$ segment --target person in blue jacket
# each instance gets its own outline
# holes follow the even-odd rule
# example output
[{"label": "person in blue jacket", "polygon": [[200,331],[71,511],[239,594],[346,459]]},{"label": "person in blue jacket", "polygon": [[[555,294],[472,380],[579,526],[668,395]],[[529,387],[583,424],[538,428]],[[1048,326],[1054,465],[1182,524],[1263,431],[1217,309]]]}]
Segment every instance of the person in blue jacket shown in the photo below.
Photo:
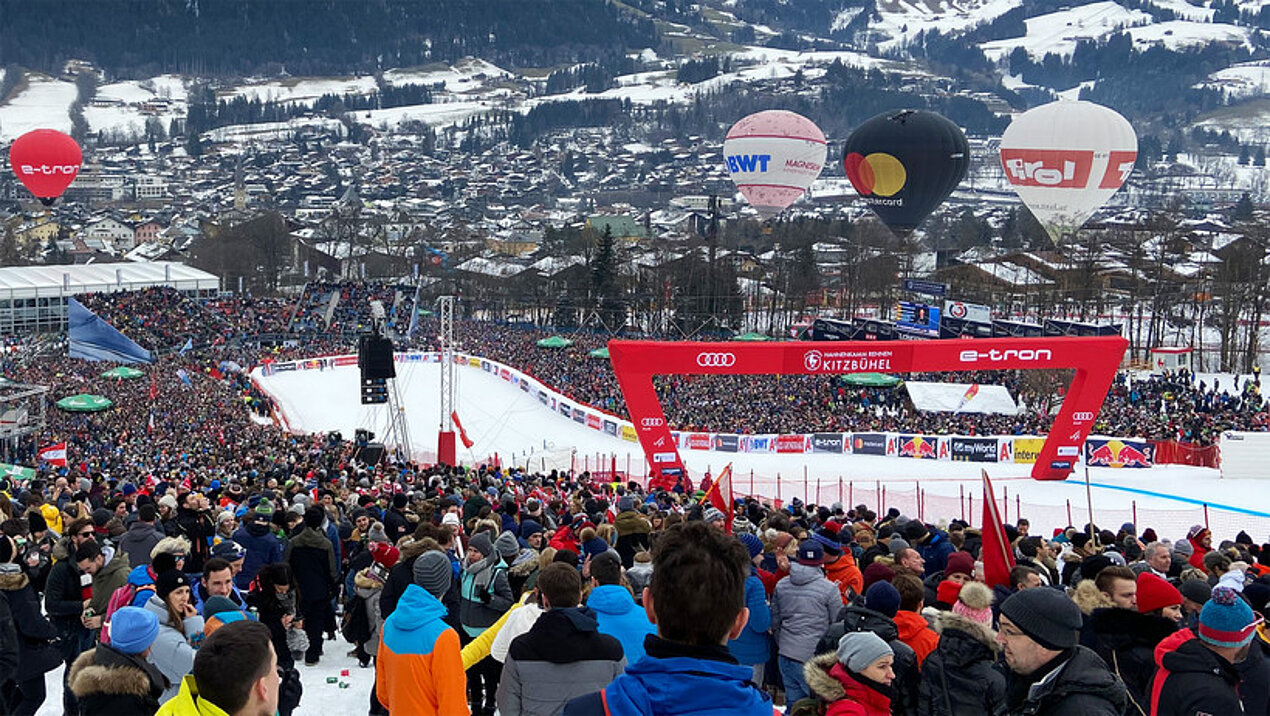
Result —
[{"label": "person in blue jacket", "polygon": [[756,686],[762,687],[765,667],[770,658],[770,639],[768,633],[772,621],[764,586],[757,573],[757,564],[763,552],[763,542],[753,534],[744,533],[738,536],[750,556],[749,576],[745,579],[745,602],[749,612],[749,618],[744,630],[727,644],[730,652],[741,664],[751,666],[753,671],[752,680]]},{"label": "person in blue jacket", "polygon": [[665,530],[654,544],[652,577],[643,597],[645,611],[659,633],[645,637],[645,657],[632,664],[603,690],[573,699],[564,707],[563,716],[630,716],[669,713],[691,713],[700,716],[773,716],[776,712],[769,697],[752,683],[753,668],[739,664],[725,645],[743,632],[750,612],[745,605],[745,583],[749,572],[747,551],[737,539],[696,519]]},{"label": "person in blue jacket", "polygon": [[649,620],[642,608],[636,605],[631,590],[621,583],[622,571],[621,558],[615,550],[608,550],[590,560],[589,569],[593,587],[586,599],[586,605],[595,612],[597,621],[597,632],[615,637],[620,642],[628,665],[636,662],[645,656],[644,641],[647,636],[656,634],[656,629]]},{"label": "person in blue jacket", "polygon": [[261,500],[257,504],[246,522],[233,534],[233,541],[245,548],[246,554],[242,568],[234,578],[235,585],[241,590],[249,590],[253,579],[263,566],[282,561],[284,545],[272,531],[272,522],[274,508],[269,500]]}]

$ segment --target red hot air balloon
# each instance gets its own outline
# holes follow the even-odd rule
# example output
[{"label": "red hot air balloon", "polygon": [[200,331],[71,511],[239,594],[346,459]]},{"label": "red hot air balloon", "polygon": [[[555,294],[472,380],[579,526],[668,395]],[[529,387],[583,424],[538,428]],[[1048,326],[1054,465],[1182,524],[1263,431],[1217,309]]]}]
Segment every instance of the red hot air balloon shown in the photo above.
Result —
[{"label": "red hot air balloon", "polygon": [[11,168],[18,179],[46,206],[50,206],[74,180],[81,166],[82,154],[79,145],[68,135],[52,129],[37,129],[20,136],[10,147],[9,157]]}]

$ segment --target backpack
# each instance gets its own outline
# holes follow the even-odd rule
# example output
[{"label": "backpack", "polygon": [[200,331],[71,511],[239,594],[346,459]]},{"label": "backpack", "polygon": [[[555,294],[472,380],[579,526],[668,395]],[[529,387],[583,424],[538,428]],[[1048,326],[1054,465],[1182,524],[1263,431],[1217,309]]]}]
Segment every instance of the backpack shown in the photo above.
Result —
[{"label": "backpack", "polygon": [[359,596],[354,595],[346,601],[340,629],[342,635],[347,642],[356,645],[368,641],[373,631],[366,608],[365,599]]},{"label": "backpack", "polygon": [[138,589],[137,585],[126,583],[115,590],[111,595],[103,621],[100,636],[100,642],[104,644],[110,644],[109,629],[112,616],[119,608],[132,605],[139,591],[143,590],[154,593],[154,585],[144,585]]}]

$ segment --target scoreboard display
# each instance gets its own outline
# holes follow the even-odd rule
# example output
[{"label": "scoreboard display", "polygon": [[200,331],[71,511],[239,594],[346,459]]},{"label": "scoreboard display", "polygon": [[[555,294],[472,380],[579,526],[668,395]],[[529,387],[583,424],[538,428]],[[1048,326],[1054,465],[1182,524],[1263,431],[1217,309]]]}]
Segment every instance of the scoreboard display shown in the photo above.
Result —
[{"label": "scoreboard display", "polygon": [[940,308],[921,303],[902,301],[897,304],[896,315],[896,325],[899,330],[931,337],[938,337],[940,325]]}]

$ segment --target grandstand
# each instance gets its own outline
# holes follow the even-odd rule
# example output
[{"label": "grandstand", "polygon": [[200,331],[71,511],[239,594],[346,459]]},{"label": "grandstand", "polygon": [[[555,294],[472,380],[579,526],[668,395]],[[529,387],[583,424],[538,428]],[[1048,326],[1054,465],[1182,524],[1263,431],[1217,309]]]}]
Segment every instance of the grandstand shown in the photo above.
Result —
[{"label": "grandstand", "polygon": [[180,263],[168,262],[138,262],[132,263],[33,266],[0,268],[0,334],[17,334],[59,332],[66,329],[66,298],[85,293],[110,293],[156,287],[169,287],[192,297],[212,296],[219,292],[220,282],[216,276]]}]

